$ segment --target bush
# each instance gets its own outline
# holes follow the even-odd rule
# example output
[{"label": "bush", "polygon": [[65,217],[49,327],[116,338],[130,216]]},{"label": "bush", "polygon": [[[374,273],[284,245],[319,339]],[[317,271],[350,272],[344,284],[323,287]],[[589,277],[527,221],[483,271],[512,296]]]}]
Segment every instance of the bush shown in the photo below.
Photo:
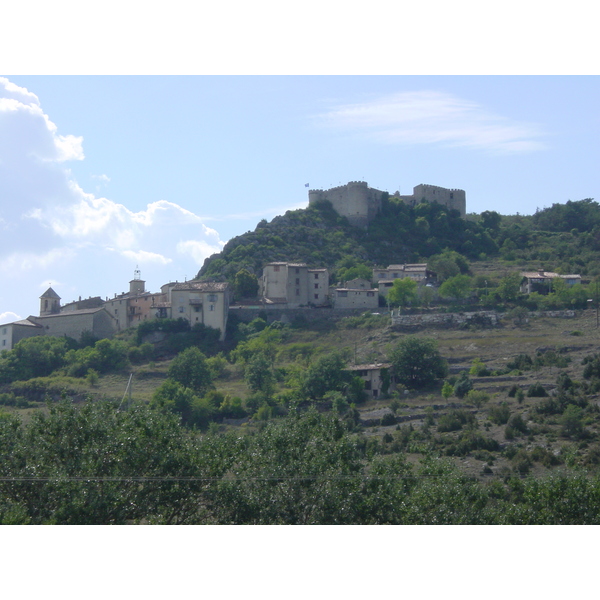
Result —
[{"label": "bush", "polygon": [[396,425],[397,423],[396,417],[395,417],[393,413],[386,413],[381,419],[381,426],[387,426]]},{"label": "bush", "polygon": [[486,393],[480,390],[475,390],[473,389],[468,392],[467,397],[467,401],[472,404],[479,408],[480,407],[489,400],[490,396]]},{"label": "bush", "polygon": [[548,395],[544,387],[538,382],[529,386],[527,393],[527,397],[547,397]]},{"label": "bush", "polygon": [[472,424],[475,422],[475,417],[470,413],[464,410],[455,409],[450,411],[446,415],[442,415],[438,420],[438,432],[447,432],[459,430],[465,425]]},{"label": "bush", "polygon": [[469,375],[477,377],[483,377],[488,376],[492,373],[481,360],[477,358],[473,362],[471,367],[469,371]]},{"label": "bush", "polygon": [[492,406],[489,410],[489,420],[498,425],[502,425],[506,424],[509,420],[510,416],[510,409],[505,401],[498,405]]},{"label": "bush", "polygon": [[466,371],[463,371],[454,386],[454,395],[460,399],[464,398],[472,389],[473,387],[472,383],[467,374]]}]

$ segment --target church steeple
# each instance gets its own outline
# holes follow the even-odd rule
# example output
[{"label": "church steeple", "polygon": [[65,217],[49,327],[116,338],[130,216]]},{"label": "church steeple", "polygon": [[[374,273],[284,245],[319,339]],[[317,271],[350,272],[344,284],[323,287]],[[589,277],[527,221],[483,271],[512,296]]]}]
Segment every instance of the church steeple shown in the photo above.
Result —
[{"label": "church steeple", "polygon": [[50,286],[40,298],[40,316],[42,316],[54,314],[58,314],[60,311],[60,302],[61,298]]},{"label": "church steeple", "polygon": [[134,279],[130,281],[130,288],[129,295],[140,295],[145,293],[145,281],[141,279],[141,271],[137,265],[134,271]]}]

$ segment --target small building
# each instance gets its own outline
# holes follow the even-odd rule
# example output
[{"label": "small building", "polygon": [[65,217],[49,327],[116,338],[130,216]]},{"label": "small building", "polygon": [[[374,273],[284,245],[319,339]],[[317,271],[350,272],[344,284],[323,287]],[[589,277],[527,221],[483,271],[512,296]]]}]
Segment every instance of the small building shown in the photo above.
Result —
[{"label": "small building", "polygon": [[377,290],[370,289],[344,288],[337,288],[333,290],[333,305],[335,309],[352,308],[376,309],[379,305],[379,295]]},{"label": "small building", "polygon": [[265,304],[285,304],[289,308],[295,308],[303,306],[324,306],[328,304],[329,274],[327,268],[310,268],[304,263],[271,262],[264,266],[262,276],[259,280],[259,292]]},{"label": "small building", "polygon": [[372,289],[371,281],[361,278],[356,278],[351,280],[346,281],[342,287],[349,289]]},{"label": "small building", "polygon": [[570,287],[579,283],[580,284],[582,280],[581,275],[575,274],[562,275],[554,272],[547,272],[540,268],[537,272],[521,272],[522,280],[520,289],[521,293],[529,294],[535,292],[542,294],[549,294],[552,290],[552,284],[553,280],[558,278],[564,280],[566,284]]},{"label": "small building", "polygon": [[44,328],[40,325],[28,319],[24,319],[10,323],[0,325],[0,352],[4,350],[12,350],[15,345],[21,340],[28,337],[38,336],[44,334]]},{"label": "small building", "polygon": [[427,263],[421,263],[419,264],[404,264],[390,265],[386,268],[377,268],[373,269],[373,283],[378,284],[382,281],[392,281],[396,279],[409,278],[420,284],[426,282],[431,276],[431,272],[427,270]]},{"label": "small building", "polygon": [[392,379],[390,375],[391,363],[376,363],[372,364],[364,364],[356,365],[346,368],[355,375],[363,379],[365,383],[365,390],[370,397],[375,399],[393,389]]},{"label": "small building", "polygon": [[164,286],[167,296],[167,301],[164,308],[170,309],[170,317],[174,319],[181,318],[187,319],[191,326],[201,323],[209,327],[220,330],[221,334],[220,341],[225,339],[226,328],[229,310],[230,296],[229,284],[225,282],[190,281]]},{"label": "small building", "polygon": [[39,317],[33,316],[28,317],[28,320],[39,325],[43,328],[43,334],[56,337],[67,336],[79,341],[81,336],[84,332],[88,332],[98,339],[108,338],[112,337],[117,330],[116,320],[104,307],[94,308],[68,311],[55,314],[40,315]]}]

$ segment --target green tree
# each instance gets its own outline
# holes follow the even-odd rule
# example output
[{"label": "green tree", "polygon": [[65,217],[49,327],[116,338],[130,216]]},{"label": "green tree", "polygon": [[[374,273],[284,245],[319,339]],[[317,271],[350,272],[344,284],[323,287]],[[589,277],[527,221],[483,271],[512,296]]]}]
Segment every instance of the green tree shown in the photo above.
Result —
[{"label": "green tree", "polygon": [[500,281],[496,291],[502,300],[512,302],[516,300],[519,294],[521,279],[522,279],[519,273],[514,272],[506,275]]},{"label": "green tree", "polygon": [[471,278],[466,275],[457,275],[446,280],[439,288],[439,293],[442,297],[449,298],[454,298],[460,300],[466,298],[471,291]]},{"label": "green tree", "polygon": [[561,434],[570,438],[578,438],[582,436],[584,429],[583,425],[582,412],[581,408],[572,404],[569,404],[563,413],[560,420],[561,426]]},{"label": "green tree", "polygon": [[168,377],[179,383],[183,386],[192,389],[196,394],[203,395],[212,385],[212,372],[206,360],[206,356],[196,347],[191,347],[178,354],[172,362],[168,370]]},{"label": "green tree", "polygon": [[241,269],[236,273],[233,285],[235,298],[251,298],[257,296],[259,287],[258,281],[256,276],[252,274],[246,269]]},{"label": "green tree", "polygon": [[413,302],[416,298],[417,285],[415,281],[409,278],[404,278],[400,279],[396,279],[388,293],[387,299],[392,306],[397,306],[404,307]]},{"label": "green tree", "polygon": [[350,373],[345,370],[346,361],[339,352],[332,352],[317,359],[309,366],[305,373],[302,384],[302,392],[309,398],[316,400],[322,399],[328,391],[342,391],[343,387],[350,379]]},{"label": "green tree", "polygon": [[275,376],[273,372],[272,363],[263,353],[259,353],[250,358],[246,365],[244,376],[246,382],[253,393],[262,392],[267,398],[271,397],[275,389]]},{"label": "green tree", "polygon": [[64,364],[64,359],[68,349],[68,341],[64,338],[45,336],[36,336],[19,341],[12,350],[4,353],[0,359],[0,383],[6,383],[18,380],[26,380],[36,377],[40,377],[49,375]]},{"label": "green tree", "polygon": [[449,381],[445,381],[441,391],[443,398],[447,401],[453,395],[454,391],[454,387],[450,383]]},{"label": "green tree", "polygon": [[421,387],[446,376],[448,372],[447,364],[438,351],[436,342],[432,339],[407,336],[394,349],[390,355],[393,374],[398,382],[412,388]]}]

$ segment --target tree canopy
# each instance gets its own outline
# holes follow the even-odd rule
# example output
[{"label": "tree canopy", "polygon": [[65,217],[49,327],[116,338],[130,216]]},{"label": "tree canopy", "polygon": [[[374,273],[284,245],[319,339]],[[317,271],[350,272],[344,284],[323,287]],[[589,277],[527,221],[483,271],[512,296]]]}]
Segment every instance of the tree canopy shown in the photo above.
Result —
[{"label": "tree canopy", "polygon": [[391,353],[390,358],[392,365],[392,371],[396,380],[410,388],[417,388],[422,387],[446,376],[448,372],[447,364],[438,351],[436,342],[428,338],[420,338],[410,335],[401,340]]}]

